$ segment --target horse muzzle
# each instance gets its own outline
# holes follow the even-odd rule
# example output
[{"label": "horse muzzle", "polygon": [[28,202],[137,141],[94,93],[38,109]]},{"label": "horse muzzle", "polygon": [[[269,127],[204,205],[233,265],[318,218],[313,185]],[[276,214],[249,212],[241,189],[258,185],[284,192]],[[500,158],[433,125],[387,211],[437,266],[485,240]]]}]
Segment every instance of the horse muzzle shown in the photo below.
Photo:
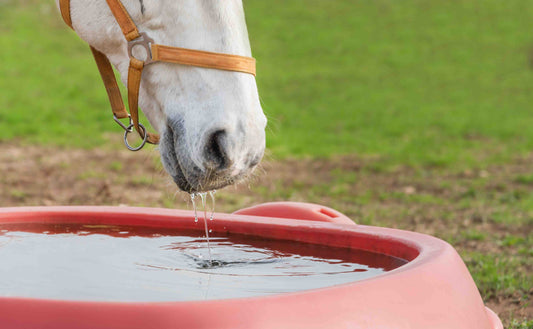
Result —
[{"label": "horse muzzle", "polygon": [[255,146],[246,139],[243,132],[231,132],[223,128],[214,128],[205,132],[203,136],[198,138],[198,142],[186,140],[186,135],[183,123],[178,121],[168,123],[160,144],[161,159],[166,170],[180,189],[190,193],[209,191],[222,188],[236,183],[248,177],[263,157],[264,151],[264,135],[259,146]]}]

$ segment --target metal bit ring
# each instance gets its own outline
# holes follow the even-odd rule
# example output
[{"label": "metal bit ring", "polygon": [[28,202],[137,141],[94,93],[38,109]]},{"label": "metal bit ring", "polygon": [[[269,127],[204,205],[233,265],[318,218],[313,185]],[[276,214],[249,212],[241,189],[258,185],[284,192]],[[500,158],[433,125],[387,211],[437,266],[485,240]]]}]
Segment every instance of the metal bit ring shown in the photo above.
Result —
[{"label": "metal bit ring", "polygon": [[142,130],[144,135],[142,143],[140,145],[136,147],[132,147],[128,142],[127,137],[130,132],[134,132],[133,131],[134,124],[130,124],[125,131],[124,136],[124,143],[127,148],[131,151],[138,151],[143,148],[147,141],[148,135],[146,129],[143,125],[139,123],[139,126]]}]

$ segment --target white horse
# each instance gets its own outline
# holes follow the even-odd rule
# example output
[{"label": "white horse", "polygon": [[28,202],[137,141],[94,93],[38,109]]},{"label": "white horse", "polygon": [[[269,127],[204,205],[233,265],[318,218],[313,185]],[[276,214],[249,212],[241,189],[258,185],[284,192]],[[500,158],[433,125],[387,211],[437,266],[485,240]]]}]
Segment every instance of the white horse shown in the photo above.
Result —
[{"label": "white horse", "polygon": [[[157,63],[144,68],[140,89],[139,104],[152,126],[161,134],[160,151],[163,165],[181,190],[191,192],[206,191],[232,184],[247,176],[261,160],[264,152],[266,119],[260,104],[255,77],[249,74],[166,63]],[[242,4],[242,0],[123,0],[122,2],[140,31],[147,32],[156,44],[246,56],[251,56],[251,52]],[[127,80],[129,60],[126,41],[105,0],[71,0],[71,15],[73,26],[78,35],[93,47],[105,54],[118,71],[124,84]]]}]

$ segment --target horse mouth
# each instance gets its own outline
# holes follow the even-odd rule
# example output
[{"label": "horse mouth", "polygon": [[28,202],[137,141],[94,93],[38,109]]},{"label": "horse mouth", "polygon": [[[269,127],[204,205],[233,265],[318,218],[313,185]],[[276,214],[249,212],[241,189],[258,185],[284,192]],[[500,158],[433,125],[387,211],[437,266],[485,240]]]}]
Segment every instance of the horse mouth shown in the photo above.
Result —
[{"label": "horse mouth", "polygon": [[199,168],[195,167],[190,171],[186,173],[180,165],[177,159],[173,164],[175,171],[171,176],[180,190],[190,193],[205,192],[223,188],[229,185],[232,185],[243,179],[245,175],[231,176],[224,173],[203,172]]},{"label": "horse mouth", "polygon": [[210,191],[218,189],[234,184],[242,179],[242,176],[232,177],[222,174],[211,174],[203,172],[196,168],[192,169],[198,174],[193,173],[188,175],[185,174],[178,161],[175,162],[176,174],[172,175],[171,176],[179,189],[189,193],[193,193]]}]

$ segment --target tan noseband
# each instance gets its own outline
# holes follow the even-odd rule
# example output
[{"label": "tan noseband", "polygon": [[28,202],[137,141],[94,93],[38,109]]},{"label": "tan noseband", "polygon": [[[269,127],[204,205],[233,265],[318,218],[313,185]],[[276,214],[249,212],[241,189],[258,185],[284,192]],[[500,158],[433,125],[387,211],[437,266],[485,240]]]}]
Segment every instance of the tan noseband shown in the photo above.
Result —
[{"label": "tan noseband", "polygon": [[[91,50],[96,62],[107,92],[115,120],[125,130],[124,141],[127,147],[131,150],[136,151],[142,148],[146,142],[154,144],[159,143],[159,135],[147,132],[144,126],[139,123],[138,108],[139,89],[144,66],[159,61],[215,69],[247,73],[255,76],[256,72],[255,58],[210,52],[158,45],[145,33],[139,32],[131,17],[120,0],[106,0],[128,43],[128,52],[130,59],[127,88],[130,114],[126,111],[122,98],[111,64],[106,56],[91,46]],[[62,17],[67,25],[73,28],[70,12],[70,0],[59,0]],[[139,147],[131,147],[127,141],[127,136],[134,127],[144,141]],[[133,48],[141,47],[145,49],[146,57],[142,59],[136,58],[133,54]],[[124,125],[119,119],[130,118],[129,126]]]}]

